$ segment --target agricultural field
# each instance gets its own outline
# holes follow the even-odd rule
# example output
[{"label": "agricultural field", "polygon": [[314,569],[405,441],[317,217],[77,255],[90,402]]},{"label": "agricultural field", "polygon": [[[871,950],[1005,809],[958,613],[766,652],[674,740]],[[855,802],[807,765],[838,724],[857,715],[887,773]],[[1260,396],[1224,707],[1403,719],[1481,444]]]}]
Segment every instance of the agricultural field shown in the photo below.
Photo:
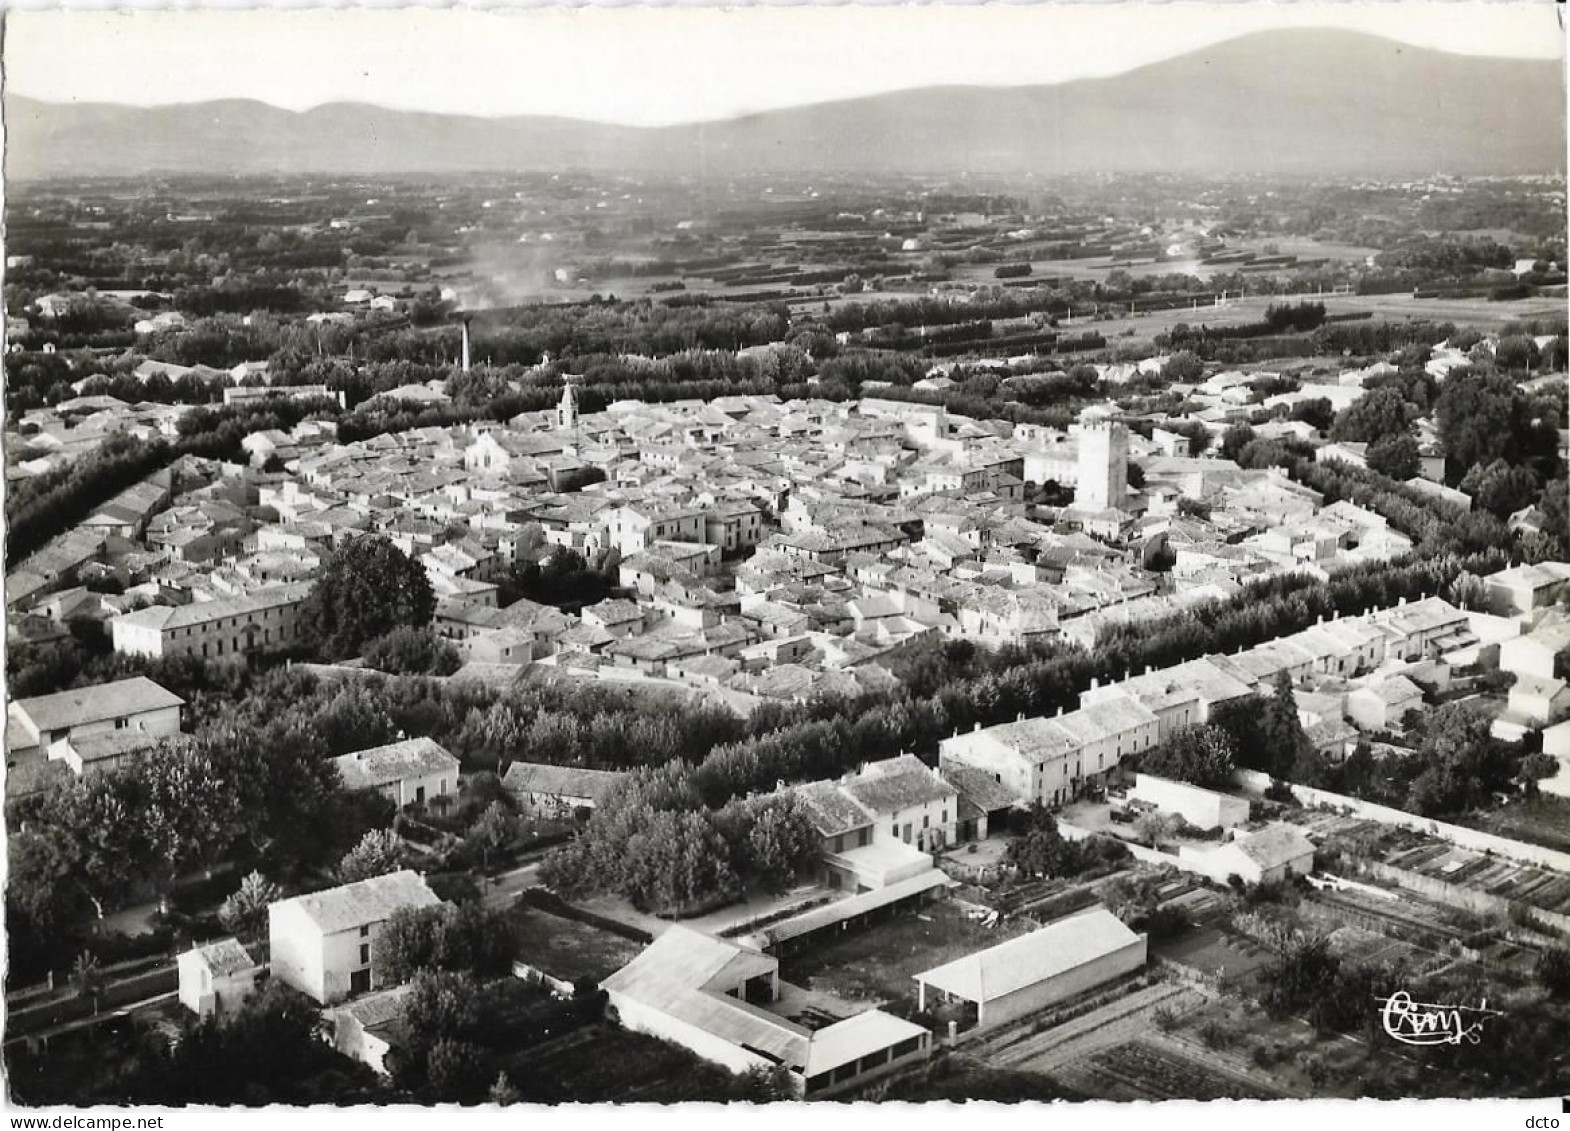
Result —
[{"label": "agricultural field", "polygon": [[1038,1074],[1074,1092],[1097,1098],[1122,1100],[1264,1098],[1301,1094],[1281,1085],[1240,1058],[1219,1055],[1182,1031],[1198,1024],[1198,1016],[1213,1009],[1209,998],[1197,989],[1172,981],[1157,981],[1105,1003],[1062,1024],[1052,1025],[1049,1018],[1022,1022],[975,1036],[963,1045],[965,1054],[997,1069]]},{"label": "agricultural field", "polygon": [[1425,838],[1425,842],[1414,847],[1399,849],[1385,857],[1386,864],[1466,891],[1477,892],[1562,914],[1570,914],[1570,875],[1475,852]]},{"label": "agricultural field", "polygon": [[1249,939],[1212,927],[1202,927],[1170,940],[1164,940],[1151,946],[1152,954],[1179,964],[1198,973],[1227,985],[1245,985],[1252,975],[1269,961],[1270,953],[1262,946]]},{"label": "agricultural field", "polygon": [[594,926],[520,904],[509,910],[508,916],[516,943],[518,960],[554,977],[569,981],[587,978],[597,983],[633,959],[643,949],[639,943]]},{"label": "agricultural field", "polygon": [[641,1102],[662,1103],[726,1099],[734,1085],[730,1073],[673,1044],[604,1023],[583,1027],[529,1050],[519,1061],[519,1071],[510,1074],[527,1102],[554,1103],[589,1102]]},{"label": "agricultural field", "polygon": [[1174,1049],[1170,1043],[1151,1038],[1141,1038],[1113,1047],[1066,1067],[1060,1074],[1069,1086],[1110,1100],[1127,1101],[1178,1099],[1259,1099],[1280,1098],[1277,1092],[1207,1061],[1193,1058]]},{"label": "agricultural field", "polygon": [[1570,852],[1570,799],[1542,794],[1534,798],[1512,801],[1501,807],[1474,815],[1462,822],[1484,831],[1563,852]]}]

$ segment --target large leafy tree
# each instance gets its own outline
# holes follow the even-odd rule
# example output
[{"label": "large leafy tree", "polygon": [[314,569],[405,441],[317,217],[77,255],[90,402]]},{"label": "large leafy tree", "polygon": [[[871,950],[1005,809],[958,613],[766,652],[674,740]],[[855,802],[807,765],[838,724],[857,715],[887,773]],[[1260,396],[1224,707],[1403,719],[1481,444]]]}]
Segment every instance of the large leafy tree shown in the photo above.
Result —
[{"label": "large leafy tree", "polygon": [[1366,456],[1369,469],[1397,480],[1404,481],[1417,475],[1421,469],[1421,452],[1417,440],[1409,434],[1400,433],[1381,436],[1370,444]]},{"label": "large leafy tree", "polygon": [[488,865],[491,856],[513,842],[518,832],[518,820],[507,804],[498,799],[489,804],[470,828],[466,837],[466,842],[472,850],[479,852]]},{"label": "large leafy tree", "polygon": [[1221,728],[1212,724],[1184,728],[1171,735],[1168,739],[1145,754],[1141,767],[1144,772],[1209,788],[1220,788],[1228,785],[1236,763],[1236,750],[1231,736]]},{"label": "large leafy tree", "polygon": [[320,1008],[303,996],[275,981],[232,1016],[191,1023],[179,1043],[157,1049],[149,1048],[134,1058],[123,1078],[111,1090],[130,1103],[189,1104],[345,1103],[369,1100],[378,1088],[372,1071],[335,1051],[321,1036]]},{"label": "large leafy tree", "polygon": [[1033,803],[1020,834],[1009,842],[1004,860],[1028,877],[1060,877],[1074,874],[1079,869],[1079,856],[1074,845],[1064,839],[1055,820],[1039,803]]},{"label": "large leafy tree", "polygon": [[442,904],[419,908],[403,908],[392,914],[373,943],[373,954],[380,978],[389,984],[413,980],[421,971],[465,972],[482,976],[504,976],[510,972],[514,948],[506,914],[473,902],[459,905]]},{"label": "large leafy tree", "polygon": [[244,944],[261,939],[268,930],[268,907],[283,898],[282,888],[268,880],[259,872],[253,871],[243,878],[239,888],[221,903],[218,913],[220,923]]},{"label": "large leafy tree", "polygon": [[1435,403],[1435,419],[1447,456],[1452,484],[1474,466],[1486,465],[1510,453],[1518,458],[1530,428],[1526,400],[1509,377],[1468,368],[1455,369],[1448,375]]},{"label": "large leafy tree", "polygon": [[745,870],[763,887],[772,892],[784,892],[816,856],[822,840],[803,809],[791,800],[772,800],[755,807],[745,841]]},{"label": "large leafy tree", "polygon": [[401,840],[392,829],[372,829],[345,855],[338,865],[337,874],[339,881],[346,884],[368,879],[398,871],[403,866],[404,852]]},{"label": "large leafy tree", "polygon": [[[494,1077],[495,1067],[488,1064],[472,1078],[457,1063],[466,1056],[475,1063],[483,1059],[477,1051],[487,1036],[487,1024],[491,1015],[484,985],[468,973],[422,970],[415,977],[404,1008],[403,1026],[408,1039],[387,1059],[396,1083],[406,1088],[421,1089],[428,1085],[465,1090],[473,1085],[482,1091]],[[469,1096],[448,1094],[440,1098],[461,1099]]]},{"label": "large leafy tree", "polygon": [[308,601],[305,614],[320,652],[329,660],[357,656],[365,645],[401,626],[421,627],[429,624],[435,611],[435,598],[423,567],[384,536],[368,535],[354,539],[333,553],[319,574]]},{"label": "large leafy tree", "polygon": [[1336,416],[1331,429],[1332,440],[1371,443],[1385,437],[1402,435],[1406,433],[1413,414],[1400,388],[1384,386],[1366,392]]},{"label": "large leafy tree", "polygon": [[1487,464],[1473,466],[1462,479],[1459,489],[1472,495],[1479,507],[1501,518],[1505,518],[1533,503],[1541,491],[1540,478],[1530,467],[1510,464],[1501,458]]},{"label": "large leafy tree", "polygon": [[1444,704],[1424,718],[1416,762],[1423,767],[1411,783],[1405,807],[1425,817],[1459,812],[1486,803],[1494,791],[1509,787],[1519,765],[1519,754],[1491,735],[1491,718],[1466,702]]},{"label": "large leafy tree", "polygon": [[392,674],[415,674],[450,675],[462,665],[458,651],[451,643],[436,636],[430,628],[402,625],[370,642],[364,649],[365,662],[372,668]]}]

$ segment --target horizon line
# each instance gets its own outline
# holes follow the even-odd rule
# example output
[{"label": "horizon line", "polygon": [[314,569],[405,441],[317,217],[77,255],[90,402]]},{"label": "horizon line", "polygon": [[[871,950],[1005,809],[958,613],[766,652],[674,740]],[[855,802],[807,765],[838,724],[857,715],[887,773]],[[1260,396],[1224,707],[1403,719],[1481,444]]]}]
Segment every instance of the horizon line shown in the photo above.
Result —
[{"label": "horizon line", "polygon": [[936,90],[1016,91],[1104,81],[1130,75],[1251,39],[1282,36],[1327,35],[1364,39],[1397,45],[1399,49],[1470,59],[1542,63],[1564,62],[1551,55],[1525,55],[1473,53],[1419,45],[1375,32],[1326,25],[1322,26],[1254,29],[1202,47],[1102,74],[1017,83],[942,82],[892,87],[867,93],[819,99],[711,117],[697,117],[656,124],[547,112],[518,111],[492,114],[473,110],[438,109],[351,98],[328,100],[297,109],[251,95],[239,94],[155,102],[104,100],[60,100],[35,96],[7,86],[2,95],[52,107],[103,107],[128,110],[182,109],[218,103],[248,103],[299,117],[335,107],[357,107],[402,114],[463,118],[496,122],[521,119],[549,120],[631,130],[646,133],[669,129],[736,122],[770,114],[854,103],[889,96]]}]

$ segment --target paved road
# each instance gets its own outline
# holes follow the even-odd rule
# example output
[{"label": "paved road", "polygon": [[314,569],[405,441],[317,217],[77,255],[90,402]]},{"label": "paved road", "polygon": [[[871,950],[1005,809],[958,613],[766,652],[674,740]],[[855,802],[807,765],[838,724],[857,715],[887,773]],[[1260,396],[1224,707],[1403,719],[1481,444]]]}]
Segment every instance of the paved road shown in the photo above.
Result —
[{"label": "paved road", "polygon": [[509,907],[521,892],[531,887],[542,886],[538,876],[541,861],[536,861],[490,878],[484,882],[482,899],[485,905],[491,907]]}]

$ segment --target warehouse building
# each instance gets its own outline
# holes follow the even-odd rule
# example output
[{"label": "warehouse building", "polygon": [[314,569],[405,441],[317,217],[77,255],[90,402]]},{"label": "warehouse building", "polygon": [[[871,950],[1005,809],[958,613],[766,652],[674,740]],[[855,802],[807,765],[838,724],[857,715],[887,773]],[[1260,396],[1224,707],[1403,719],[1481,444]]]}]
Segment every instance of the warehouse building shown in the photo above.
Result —
[{"label": "warehouse building", "polygon": [[1048,925],[1030,933],[917,975],[919,1009],[948,1002],[964,1002],[973,1007],[976,1027],[1005,1023],[1094,988],[1142,967],[1147,959],[1147,936],[1133,932],[1108,910],[1101,907]]},{"label": "warehouse building", "polygon": [[798,1095],[814,1098],[834,1094],[928,1057],[931,1036],[925,1028],[879,1010],[870,1010],[813,1030],[770,1010],[780,996],[779,959],[742,945],[673,924],[633,960],[602,983],[622,1026],[682,1045],[703,1058],[736,1072],[775,1067],[786,1067]]}]

